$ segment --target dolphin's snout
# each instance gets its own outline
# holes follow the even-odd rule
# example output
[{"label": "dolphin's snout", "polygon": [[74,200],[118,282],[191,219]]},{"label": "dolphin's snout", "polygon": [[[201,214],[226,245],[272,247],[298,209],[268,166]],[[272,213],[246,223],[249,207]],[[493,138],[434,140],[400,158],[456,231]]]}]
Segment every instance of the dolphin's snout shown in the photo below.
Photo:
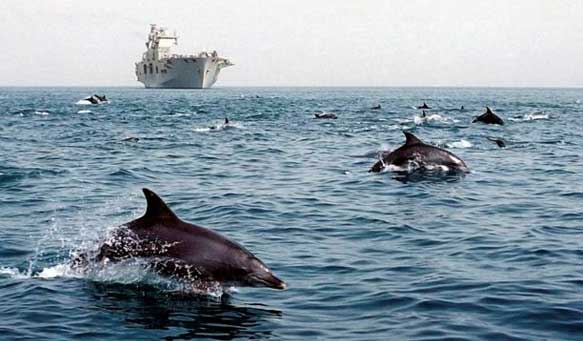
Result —
[{"label": "dolphin's snout", "polygon": [[270,281],[271,286],[268,286],[274,289],[283,290],[287,289],[287,283],[273,275],[272,274],[272,278]]},{"label": "dolphin's snout", "polygon": [[277,285],[277,286],[273,287],[276,289],[283,290],[287,289],[287,283],[281,280],[277,279],[279,281]]},{"label": "dolphin's snout", "polygon": [[263,286],[274,289],[283,290],[287,289],[287,283],[280,279],[271,272],[264,272],[260,274],[254,274],[250,276],[252,281],[255,286]]},{"label": "dolphin's snout", "polygon": [[268,273],[268,276],[263,276],[264,283],[267,287],[280,290],[284,290],[287,288],[287,284],[282,280],[277,277],[271,273]]}]

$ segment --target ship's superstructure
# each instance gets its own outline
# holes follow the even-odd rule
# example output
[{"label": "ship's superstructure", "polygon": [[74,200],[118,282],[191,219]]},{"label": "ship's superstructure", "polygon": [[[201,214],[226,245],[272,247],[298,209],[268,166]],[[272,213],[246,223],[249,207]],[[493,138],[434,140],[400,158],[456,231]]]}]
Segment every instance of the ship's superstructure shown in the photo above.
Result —
[{"label": "ship's superstructure", "polygon": [[201,52],[197,54],[189,55],[183,55],[173,54],[171,50],[173,46],[177,45],[177,41],[178,37],[174,34],[170,34],[167,30],[156,25],[151,25],[151,29],[146,43],[147,51],[143,54],[142,61],[136,63],[136,74],[138,81],[142,82],[146,88],[210,88],[216,81],[221,69],[233,65],[228,59],[219,57],[216,51],[210,52]]}]

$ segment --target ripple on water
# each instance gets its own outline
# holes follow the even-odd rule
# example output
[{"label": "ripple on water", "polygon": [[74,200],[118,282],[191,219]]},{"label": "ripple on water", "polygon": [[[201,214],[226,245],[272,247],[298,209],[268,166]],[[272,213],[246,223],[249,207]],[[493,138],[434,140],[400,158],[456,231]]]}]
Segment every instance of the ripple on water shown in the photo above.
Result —
[{"label": "ripple on water", "polygon": [[[112,102],[102,106],[78,106],[73,103],[97,90],[74,88],[3,89],[0,99],[0,260],[1,334],[7,339],[235,339],[450,339],[581,340],[582,318],[580,269],[582,264],[580,184],[583,126],[573,124],[583,112],[580,89],[300,88],[216,88],[211,91],[150,90],[127,88],[102,88]],[[135,263],[117,264],[82,274],[67,267],[71,251],[94,249],[110,230],[141,215],[146,204],[139,191],[143,186],[157,190],[184,219],[219,231],[251,250],[291,286],[287,291],[241,288],[218,295],[197,295]],[[472,172],[459,176],[436,173],[367,173],[380,150],[391,150],[403,144],[402,129],[411,130],[424,140],[454,150],[470,167]],[[506,119],[506,125],[494,127],[469,123],[487,104]],[[338,113],[337,121],[317,121],[311,117],[319,109]],[[416,107],[425,100],[433,109],[422,119]],[[499,150],[487,137],[503,138],[509,147]],[[223,127],[225,116],[233,123]],[[369,110],[378,103],[383,110]]]}]

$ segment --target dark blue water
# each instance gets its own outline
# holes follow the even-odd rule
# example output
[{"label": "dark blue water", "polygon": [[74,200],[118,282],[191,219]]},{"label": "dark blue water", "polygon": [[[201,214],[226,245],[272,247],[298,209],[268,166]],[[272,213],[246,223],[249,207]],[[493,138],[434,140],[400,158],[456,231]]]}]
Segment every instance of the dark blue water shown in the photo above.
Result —
[{"label": "dark blue water", "polygon": [[[4,88],[0,93],[0,334],[2,339],[187,339],[201,337],[220,339],[291,339],[384,340],[388,339],[529,340],[583,340],[583,123],[583,90],[543,89],[395,89],[303,88],[281,89],[233,88],[204,91],[150,90],[127,88]],[[140,216],[146,206],[140,189],[147,186],[160,194],[181,217],[223,233],[247,247],[290,284],[286,292],[246,287],[222,296],[178,293],[137,267],[116,267],[92,276],[77,275],[66,266],[72,252],[91,248],[114,227]],[[411,130],[424,141],[443,146],[465,160],[472,172],[464,176],[368,174],[377,150],[395,148],[404,142],[403,129]],[[486,104],[506,120],[505,126],[470,125],[471,117],[483,112]],[[108,95],[112,103],[95,106],[75,105],[78,100],[95,92]],[[429,119],[420,120],[414,107],[424,101],[433,107]],[[338,120],[312,120],[317,110],[337,113]],[[500,149],[486,137],[502,137],[508,148]],[[228,115],[234,126],[223,130],[220,123]],[[381,103],[381,111],[368,109]]]}]

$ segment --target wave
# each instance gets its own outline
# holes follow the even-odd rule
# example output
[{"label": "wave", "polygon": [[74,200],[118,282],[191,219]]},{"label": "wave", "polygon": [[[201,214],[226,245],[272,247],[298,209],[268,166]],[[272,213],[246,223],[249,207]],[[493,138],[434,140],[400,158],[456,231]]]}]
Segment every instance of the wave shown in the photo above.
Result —
[{"label": "wave", "polygon": [[218,124],[205,127],[195,127],[193,130],[196,132],[215,132],[233,129],[244,129],[244,126],[238,123],[233,123],[231,122],[226,124],[224,123]]},{"label": "wave", "polygon": [[75,267],[72,262],[67,262],[45,267],[37,271],[27,270],[22,270],[12,267],[0,267],[0,276],[5,276],[17,280],[29,280],[33,279],[42,280],[50,280],[60,278],[83,279],[95,282],[114,284],[131,285],[144,285],[152,287],[165,292],[178,292],[182,294],[190,294],[205,295],[219,298],[225,293],[237,292],[237,288],[231,286],[223,287],[220,283],[208,281],[192,282],[181,281],[171,278],[161,276],[149,269],[148,262],[143,259],[136,258],[116,263],[112,263],[102,264],[94,263],[84,268]]},{"label": "wave", "polygon": [[536,112],[525,114],[521,116],[517,116],[509,118],[510,121],[519,121],[517,122],[523,121],[542,120],[546,120],[550,119],[550,115],[541,111],[537,111],[539,112]]},{"label": "wave", "polygon": [[81,99],[74,104],[77,105],[96,105],[110,103],[110,101],[109,100],[100,102],[95,104],[85,99]]},{"label": "wave", "polygon": [[22,110],[18,110],[11,112],[11,114],[21,116],[21,117],[27,115],[32,114],[41,116],[45,116],[50,115],[50,111],[49,111],[45,109],[20,109]]}]

